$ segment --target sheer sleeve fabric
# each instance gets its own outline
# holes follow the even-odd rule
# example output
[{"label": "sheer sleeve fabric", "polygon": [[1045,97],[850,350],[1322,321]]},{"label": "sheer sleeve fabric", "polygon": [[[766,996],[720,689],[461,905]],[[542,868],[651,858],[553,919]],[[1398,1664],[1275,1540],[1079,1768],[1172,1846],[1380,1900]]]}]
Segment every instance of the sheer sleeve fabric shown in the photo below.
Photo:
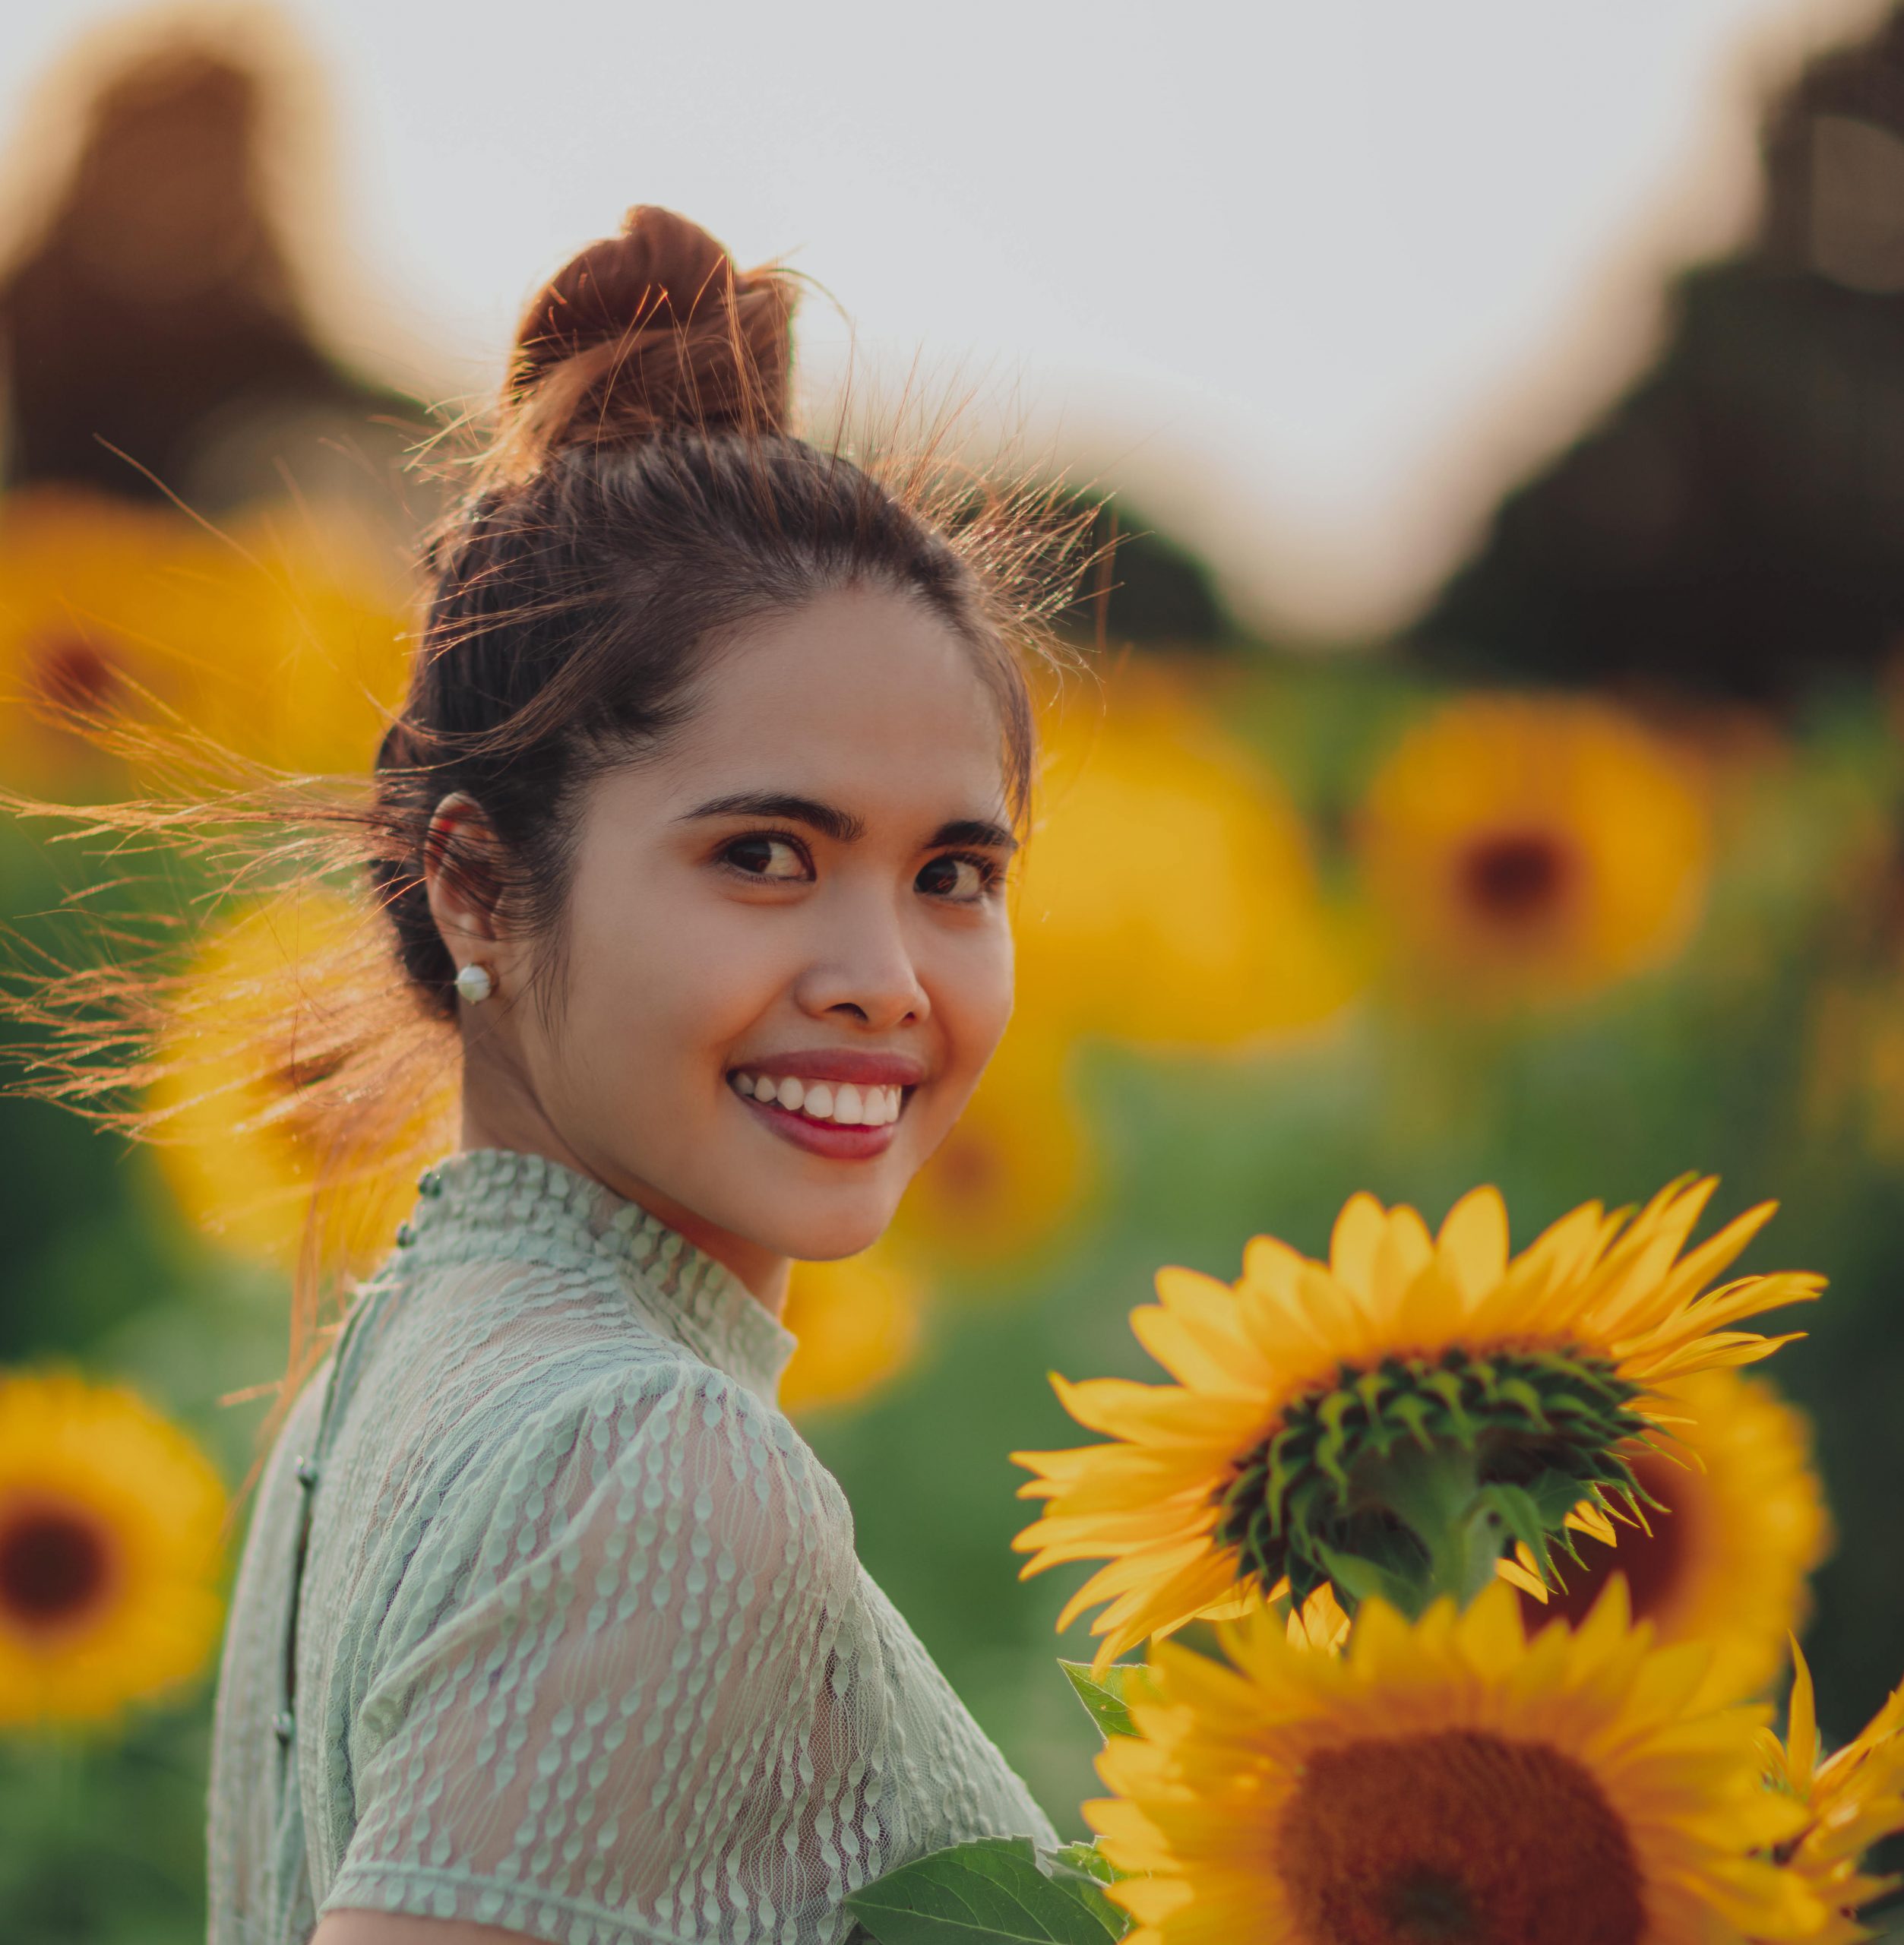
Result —
[{"label": "sheer sleeve fabric", "polygon": [[[456,1481],[403,1571],[361,1668],[328,1671],[354,1699],[344,1728],[356,1824],[323,1905],[470,1919],[570,1945],[629,1945],[657,1940],[829,1945],[847,1929],[840,1899],[884,1864],[887,1685],[876,1665],[881,1646],[859,1619],[851,1518],[837,1486],[780,1416],[714,1370],[676,1365],[660,1384],[637,1372],[593,1384],[536,1412],[486,1463],[495,1471]],[[473,1509],[476,1526],[455,1517],[457,1498]]]}]

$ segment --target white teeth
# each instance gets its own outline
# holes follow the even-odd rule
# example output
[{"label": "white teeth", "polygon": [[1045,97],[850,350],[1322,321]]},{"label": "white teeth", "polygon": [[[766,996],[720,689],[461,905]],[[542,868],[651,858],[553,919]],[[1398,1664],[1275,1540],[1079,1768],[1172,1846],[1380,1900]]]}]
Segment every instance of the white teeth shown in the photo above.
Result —
[{"label": "white teeth", "polygon": [[900,1087],[804,1081],[792,1076],[781,1078],[736,1071],[732,1077],[732,1086],[742,1096],[805,1114],[808,1118],[847,1126],[881,1127],[897,1121],[903,1105],[903,1091]]}]

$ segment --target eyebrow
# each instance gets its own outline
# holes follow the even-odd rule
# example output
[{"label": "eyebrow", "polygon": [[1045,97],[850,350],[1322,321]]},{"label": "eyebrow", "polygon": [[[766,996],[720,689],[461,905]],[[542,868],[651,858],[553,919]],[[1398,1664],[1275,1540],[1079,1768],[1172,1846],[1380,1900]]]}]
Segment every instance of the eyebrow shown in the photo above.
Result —
[{"label": "eyebrow", "polygon": [[[751,816],[801,823],[837,843],[852,843],[865,834],[865,820],[837,807],[796,794],[772,792],[742,792],[710,799],[683,814],[679,821],[687,822],[718,817]],[[941,825],[928,842],[928,849],[963,846],[1011,852],[1017,849],[1017,839],[1004,827],[988,819],[953,819]]]},{"label": "eyebrow", "polygon": [[953,820],[941,826],[931,840],[928,848],[957,847],[995,849],[1009,853],[1018,849],[1018,840],[1008,829],[995,822],[982,819]]}]

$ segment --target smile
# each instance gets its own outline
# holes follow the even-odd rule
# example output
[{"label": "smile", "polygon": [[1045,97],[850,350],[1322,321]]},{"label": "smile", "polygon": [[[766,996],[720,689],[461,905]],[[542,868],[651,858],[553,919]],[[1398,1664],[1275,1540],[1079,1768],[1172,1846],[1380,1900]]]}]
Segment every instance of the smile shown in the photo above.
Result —
[{"label": "smile", "polygon": [[727,1073],[728,1086],[757,1121],[776,1137],[810,1155],[840,1162],[871,1161],[890,1149],[914,1093],[929,1077],[924,1063],[909,1055],[834,1048],[781,1052],[738,1065]]},{"label": "smile", "polygon": [[857,1085],[849,1081],[835,1083],[738,1071],[729,1077],[731,1086],[745,1099],[777,1106],[817,1123],[843,1127],[880,1127],[899,1120],[907,1090],[895,1085]]}]

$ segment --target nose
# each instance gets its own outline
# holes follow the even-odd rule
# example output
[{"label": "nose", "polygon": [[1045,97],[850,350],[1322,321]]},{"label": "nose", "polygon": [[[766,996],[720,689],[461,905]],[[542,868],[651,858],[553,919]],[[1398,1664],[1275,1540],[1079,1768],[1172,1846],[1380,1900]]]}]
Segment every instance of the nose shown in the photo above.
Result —
[{"label": "nose", "polygon": [[815,914],[819,925],[812,956],[795,983],[794,999],[811,1018],[851,1020],[883,1032],[925,1021],[931,1008],[899,914],[884,899],[871,897],[862,900],[827,901],[827,909]]}]

